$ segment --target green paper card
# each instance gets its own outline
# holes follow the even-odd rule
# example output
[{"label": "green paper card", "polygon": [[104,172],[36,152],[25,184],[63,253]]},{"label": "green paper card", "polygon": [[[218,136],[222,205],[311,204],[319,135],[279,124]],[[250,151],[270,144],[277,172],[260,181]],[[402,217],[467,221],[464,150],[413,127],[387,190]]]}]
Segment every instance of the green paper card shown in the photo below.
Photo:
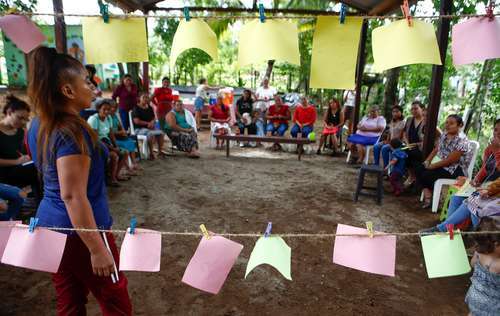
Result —
[{"label": "green paper card", "polygon": [[459,233],[455,233],[452,241],[448,234],[438,235],[422,236],[421,239],[422,246],[427,272],[429,278],[434,278],[452,276],[464,274],[470,272],[471,268],[466,253],[462,237]]},{"label": "green paper card", "polygon": [[278,270],[286,279],[291,280],[291,249],[281,237],[276,237],[271,236],[267,237],[260,237],[257,241],[255,246],[250,256],[246,270],[245,279],[251,271],[256,267],[262,264],[269,264]]}]

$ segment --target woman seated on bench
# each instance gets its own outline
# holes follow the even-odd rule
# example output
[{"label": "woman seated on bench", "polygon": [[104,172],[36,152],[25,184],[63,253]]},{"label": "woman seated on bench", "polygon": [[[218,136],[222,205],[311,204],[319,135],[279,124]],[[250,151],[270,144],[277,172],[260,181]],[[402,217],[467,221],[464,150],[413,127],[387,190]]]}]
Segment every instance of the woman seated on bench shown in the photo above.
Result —
[{"label": "woman seated on bench", "polygon": [[156,158],[153,151],[154,141],[156,140],[158,147],[158,152],[161,157],[165,156],[162,151],[164,142],[164,132],[155,128],[155,114],[153,109],[149,103],[149,97],[145,92],[140,96],[140,100],[138,105],[134,107],[132,114],[134,127],[135,127],[135,135],[143,135],[147,136],[147,138],[150,156],[149,159],[153,160]]},{"label": "woman seated on bench", "polygon": [[312,106],[309,105],[306,97],[302,96],[300,100],[301,101],[297,106],[294,113],[293,118],[293,123],[295,123],[292,128],[290,132],[293,138],[297,138],[300,132],[302,138],[303,137],[307,138],[310,133],[314,131],[314,124],[316,120],[316,109]]},{"label": "woman seated on bench", "polygon": [[188,153],[188,157],[195,158],[199,158],[197,134],[195,117],[188,110],[184,109],[183,102],[179,100],[174,102],[174,108],[166,116],[166,121],[165,128],[168,136],[176,147],[180,150]]},{"label": "woman seated on bench", "polygon": [[339,101],[333,98],[329,103],[328,108],[324,115],[323,120],[323,129],[322,134],[318,148],[317,153],[319,156],[321,153],[321,149],[327,138],[330,135],[332,142],[332,147],[334,155],[336,152],[338,142],[337,137],[338,133],[342,131],[342,127],[344,123],[344,115],[341,109]]},{"label": "woman seated on bench", "polygon": [[288,128],[288,122],[291,118],[291,114],[288,106],[283,103],[282,99],[279,95],[275,95],[274,100],[274,104],[270,106],[266,114],[266,119],[268,123],[266,128],[267,136],[272,136],[276,135],[283,136]]},{"label": "woman seated on bench", "polygon": [[363,118],[358,124],[356,133],[351,135],[347,139],[347,141],[350,145],[350,149],[352,153],[357,152],[357,161],[354,160],[356,159],[353,154],[351,163],[355,162],[359,164],[363,163],[363,159],[365,156],[365,147],[375,145],[379,139],[385,129],[386,125],[386,121],[384,117],[379,115],[379,110],[377,106],[372,106],[369,111],[368,115]]},{"label": "woman seated on bench", "polygon": [[[219,95],[216,100],[216,104],[209,108],[208,117],[211,124],[211,130],[212,138],[216,138],[212,136],[216,134],[222,135],[231,133],[231,129],[229,124],[230,120],[230,111],[228,107],[223,104],[223,97]],[[221,149],[224,143],[225,142],[218,139],[216,139],[216,149]]]},{"label": "woman seated on bench", "polygon": [[255,135],[257,132],[257,128],[255,122],[252,117],[253,117],[253,105],[254,101],[252,97],[252,93],[250,89],[245,89],[242,96],[238,99],[236,103],[237,110],[235,113],[237,118],[237,122],[239,129],[241,135],[245,134],[245,129],[247,129],[248,135]]},{"label": "woman seated on bench", "polygon": [[422,208],[430,208],[432,204],[432,192],[435,181],[442,178],[449,179],[456,179],[460,176],[467,176],[467,170],[472,158],[472,151],[470,148],[468,139],[465,135],[460,133],[460,129],[463,125],[463,119],[458,115],[454,114],[447,117],[445,125],[445,133],[442,134],[437,145],[421,166],[417,168],[417,181],[423,189],[424,197]]}]

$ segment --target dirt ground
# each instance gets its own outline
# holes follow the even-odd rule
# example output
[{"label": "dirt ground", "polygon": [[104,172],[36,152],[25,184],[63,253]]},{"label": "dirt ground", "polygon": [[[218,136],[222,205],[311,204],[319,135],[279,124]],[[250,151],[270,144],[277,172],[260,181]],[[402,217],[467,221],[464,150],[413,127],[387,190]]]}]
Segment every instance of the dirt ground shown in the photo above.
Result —
[{"label": "dirt ground", "polygon": [[[419,209],[416,196],[393,197],[389,193],[385,194],[383,206],[377,206],[371,198],[362,197],[358,203],[353,203],[352,196],[357,177],[357,170],[345,164],[345,157],[334,158],[324,156],[306,155],[300,163],[292,153],[269,153],[261,149],[233,149],[231,158],[227,159],[222,151],[203,148],[201,160],[191,160],[178,153],[163,160],[142,163],[144,174],[131,180],[124,188],[109,190],[111,208],[115,222],[114,227],[122,229],[127,226],[132,214],[138,217],[139,226],[164,231],[196,231],[201,222],[214,232],[263,232],[268,221],[273,221],[273,233],[301,232],[305,233],[334,232],[338,223],[363,226],[365,221],[373,220],[375,229],[383,231],[414,231],[434,224],[438,216]],[[245,267],[257,238],[237,238],[244,248],[220,293],[216,295],[207,294],[181,283],[182,275],[199,241],[199,237],[167,237],[163,236],[161,270],[157,273],[128,272],[129,290],[136,315],[437,315],[464,315],[468,312],[463,300],[469,283],[468,275],[431,280],[427,278],[419,239],[414,237],[398,238],[396,277],[383,277],[332,264],[333,239],[285,239],[292,250],[292,281],[286,280],[270,266],[259,266],[244,280]],[[0,315],[55,315],[55,294],[49,274],[0,265]],[[88,306],[89,315],[100,315],[95,299],[90,298]],[[202,143],[207,144],[205,131]]]}]

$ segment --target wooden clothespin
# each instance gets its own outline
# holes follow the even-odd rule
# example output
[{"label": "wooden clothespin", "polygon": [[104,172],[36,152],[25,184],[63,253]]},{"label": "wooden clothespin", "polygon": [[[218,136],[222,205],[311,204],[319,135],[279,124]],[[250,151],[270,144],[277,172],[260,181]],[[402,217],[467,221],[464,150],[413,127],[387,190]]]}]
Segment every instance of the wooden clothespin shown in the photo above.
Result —
[{"label": "wooden clothespin", "polygon": [[340,20],[340,24],[344,24],[345,22],[345,18],[346,16],[347,6],[343,3],[342,2],[340,11],[339,16]]},{"label": "wooden clothespin", "polygon": [[184,15],[186,22],[189,22],[191,20],[189,7],[184,7],[183,9]]},{"label": "wooden clothespin", "polygon": [[447,224],[446,227],[449,234],[450,240],[453,240],[454,238],[454,224]]},{"label": "wooden clothespin", "polygon": [[201,224],[200,226],[200,230],[201,230],[203,234],[206,239],[210,239],[211,238],[209,233],[204,224]]},{"label": "wooden clothespin", "polygon": [[412,16],[411,18],[409,7],[408,0],[404,0],[403,5],[400,6],[404,16],[406,19],[408,23],[408,26],[411,27],[412,25]]},{"label": "wooden clothespin", "polygon": [[491,0],[490,1],[487,7],[486,8],[486,16],[487,16],[489,21],[493,21],[494,17],[493,12],[494,6],[494,2],[495,1]]},{"label": "wooden clothespin", "polygon": [[272,226],[272,222],[268,222],[266,230],[264,235],[265,237],[269,237],[271,234]]},{"label": "wooden clothespin", "polygon": [[15,6],[8,8],[6,11],[7,14],[18,14],[19,12],[18,8]]},{"label": "wooden clothespin", "polygon": [[366,222],[366,226],[368,233],[369,237],[372,238],[373,238],[374,234],[373,227],[373,222],[369,221]]},{"label": "wooden clothespin", "polygon": [[260,22],[263,23],[265,22],[265,17],[264,6],[261,2],[259,5],[259,14]]}]

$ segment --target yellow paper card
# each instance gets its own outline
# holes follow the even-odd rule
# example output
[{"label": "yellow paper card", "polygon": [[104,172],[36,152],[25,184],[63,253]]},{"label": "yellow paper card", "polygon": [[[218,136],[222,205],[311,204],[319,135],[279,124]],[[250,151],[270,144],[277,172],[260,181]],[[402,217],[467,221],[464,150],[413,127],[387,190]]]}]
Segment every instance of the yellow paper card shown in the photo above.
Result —
[{"label": "yellow paper card", "polygon": [[174,36],[170,56],[170,66],[172,69],[175,65],[176,60],[186,49],[197,48],[206,52],[215,62],[218,58],[217,43],[217,39],[216,35],[210,27],[205,21],[198,19],[192,19],[188,22],[185,20],[181,20]]},{"label": "yellow paper card", "polygon": [[123,62],[141,62],[148,61],[148,51],[145,20],[142,18],[110,19],[108,23],[104,23],[103,19],[99,17],[82,18],[82,29],[85,52],[86,52],[86,59],[89,64],[97,64]]},{"label": "yellow paper card", "polygon": [[262,23],[257,19],[245,24],[241,29],[239,35],[238,62],[239,67],[262,62],[269,60],[273,60],[284,61],[293,64],[300,65],[300,59],[298,39],[298,32],[296,24],[283,20],[273,20],[269,19]]},{"label": "yellow paper card", "polygon": [[412,27],[408,26],[407,21],[403,19],[381,27],[374,29],[372,33],[372,45],[375,68],[380,71],[400,66],[412,64],[432,64],[441,65],[441,60],[434,28],[432,24],[414,19]]},{"label": "yellow paper card", "polygon": [[358,17],[346,17],[345,23],[341,24],[338,17],[333,17],[322,16],[318,17],[313,40],[311,65],[310,88],[338,89],[346,89],[351,90],[355,88],[355,75],[358,52],[360,33],[363,19]]}]

